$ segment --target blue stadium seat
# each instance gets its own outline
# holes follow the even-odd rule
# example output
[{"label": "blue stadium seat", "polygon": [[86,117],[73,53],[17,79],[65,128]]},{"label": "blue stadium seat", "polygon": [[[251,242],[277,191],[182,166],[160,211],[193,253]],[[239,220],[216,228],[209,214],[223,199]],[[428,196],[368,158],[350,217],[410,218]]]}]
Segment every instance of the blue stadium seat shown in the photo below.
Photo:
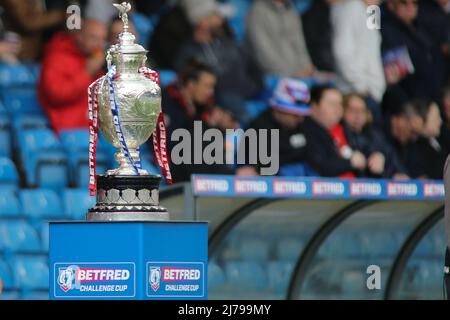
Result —
[{"label": "blue stadium seat", "polygon": [[29,186],[38,186],[52,188],[59,188],[64,187],[68,184],[67,171],[67,158],[55,134],[50,129],[30,129],[19,133],[19,142],[22,147],[21,152],[21,158],[26,174],[27,182]]},{"label": "blue stadium seat", "polygon": [[48,160],[48,153],[44,161],[40,160],[39,163],[43,163],[39,167],[37,174],[37,186],[43,188],[47,188],[57,190],[61,188],[66,187],[69,183],[67,167],[65,163],[66,156],[60,153],[52,154],[52,159]]},{"label": "blue stadium seat", "polygon": [[266,102],[259,100],[252,100],[246,102],[245,105],[247,112],[249,118],[252,119],[257,117],[258,115],[266,110],[268,106]]},{"label": "blue stadium seat", "polygon": [[362,268],[357,269],[353,269],[347,268],[341,275],[342,279],[341,284],[342,292],[345,298],[357,298],[361,299],[364,298],[363,294],[368,292],[366,284],[367,279],[367,275]]},{"label": "blue stadium seat", "polygon": [[11,115],[26,113],[31,114],[44,114],[41,106],[39,103],[35,87],[34,86],[30,88],[24,87],[10,88],[3,90],[2,97],[5,107]]},{"label": "blue stadium seat", "polygon": [[30,68],[33,78],[37,80],[38,78],[39,80],[41,69],[41,65],[38,63],[34,64],[30,67]]},{"label": "blue stadium seat", "polygon": [[1,294],[0,295],[0,301],[3,300],[11,301],[12,300],[19,300],[20,298],[19,292],[15,291],[6,291]]},{"label": "blue stadium seat", "polygon": [[17,170],[13,162],[8,158],[0,157],[0,189],[10,192],[14,192],[18,190],[19,184],[19,178]]},{"label": "blue stadium seat", "polygon": [[19,196],[22,206],[24,215],[30,218],[47,219],[62,217],[64,216],[64,213],[61,201],[56,192],[52,190],[40,189],[25,189],[20,192]]},{"label": "blue stadium seat", "polygon": [[159,70],[160,79],[160,83],[161,87],[164,87],[168,85],[177,79],[177,75],[175,71],[169,70]]},{"label": "blue stadium seat", "polygon": [[48,252],[49,248],[49,223],[45,222],[39,226],[37,231],[38,231],[41,241],[41,245],[42,249],[44,252]]},{"label": "blue stadium seat", "polygon": [[278,261],[272,261],[268,263],[267,271],[268,279],[270,288],[274,289],[274,291],[280,294],[286,292],[291,278],[294,266],[294,262]]},{"label": "blue stadium seat", "polygon": [[279,175],[282,176],[301,177],[306,176],[306,170],[303,164],[301,163],[297,163],[293,164],[287,164],[279,167]]},{"label": "blue stadium seat", "polygon": [[14,115],[13,120],[12,118],[13,140],[14,148],[19,149],[22,147],[19,142],[19,138],[18,138],[23,131],[31,129],[46,128],[50,127],[49,123],[47,119],[44,115],[34,114],[21,113]]},{"label": "blue stadium seat", "polygon": [[147,17],[146,15],[135,12],[131,15],[131,18],[134,24],[138,37],[137,42],[145,46],[147,44],[153,30],[154,26],[153,26],[151,18]]},{"label": "blue stadium seat", "polygon": [[155,166],[149,161],[148,161],[146,157],[142,157],[141,160],[141,164],[142,168],[146,170],[150,173],[155,174],[161,174],[161,171],[159,167]]},{"label": "blue stadium seat", "polygon": [[3,102],[0,101],[0,114],[8,114],[8,112],[6,108],[3,103]]},{"label": "blue stadium seat", "polygon": [[409,266],[413,271],[413,280],[412,282],[417,291],[425,291],[429,290],[433,288],[442,288],[443,278],[443,261],[439,260],[429,259],[420,259],[416,257],[411,261],[411,265]]},{"label": "blue stadium seat", "polygon": [[65,215],[75,220],[84,220],[86,214],[88,210],[95,205],[95,197],[89,195],[89,190],[85,189],[66,189],[63,194],[64,208]]},{"label": "blue stadium seat", "polygon": [[278,260],[285,261],[294,261],[299,258],[300,254],[304,247],[304,243],[302,240],[295,238],[287,238],[280,240],[277,244],[276,251]]},{"label": "blue stadium seat", "polygon": [[243,238],[242,241],[240,251],[240,259],[245,260],[259,262],[264,262],[268,260],[269,250],[267,243],[263,239],[255,238]]},{"label": "blue stadium seat", "polygon": [[234,6],[235,14],[229,20],[229,24],[234,33],[235,37],[238,42],[242,42],[245,38],[246,22],[246,17],[250,8],[251,2],[246,0],[231,0],[227,2]]},{"label": "blue stadium seat", "polygon": [[6,114],[1,114],[0,112],[0,156],[11,157],[11,149],[12,151],[11,144],[11,129],[9,116]]},{"label": "blue stadium seat", "polygon": [[44,292],[40,291],[28,291],[24,293],[20,296],[21,301],[22,300],[49,300],[49,292],[45,291]]},{"label": "blue stadium seat", "polygon": [[[89,182],[89,165],[88,161],[89,139],[89,134],[88,130],[65,130],[60,133],[60,139],[62,144],[68,155],[70,167],[70,173],[72,184],[78,187],[87,187]],[[108,168],[109,159],[106,151],[99,145],[97,146],[96,165],[97,173],[104,173]]]},{"label": "blue stadium seat", "polygon": [[294,4],[300,14],[304,14],[310,7],[312,5],[312,1],[315,1],[313,0],[293,0]]},{"label": "blue stadium seat", "polygon": [[41,247],[40,242],[38,236],[36,232],[31,226],[24,222],[18,221],[8,221],[0,224],[0,248],[2,248],[5,253],[9,254],[13,252],[23,252],[30,253],[41,252]]},{"label": "blue stadium seat", "polygon": [[225,271],[227,282],[231,285],[237,288],[254,289],[261,289],[267,287],[267,278],[265,273],[262,267],[258,264],[253,262],[232,261],[226,263],[225,267]]},{"label": "blue stadium seat", "polygon": [[89,142],[89,131],[86,129],[78,129],[74,130],[65,130],[61,131],[60,136],[60,140],[63,148],[71,154],[73,154],[81,150],[88,152]]},{"label": "blue stadium seat", "polygon": [[213,262],[209,262],[208,267],[208,290],[213,290],[221,286],[225,283],[225,276],[223,271],[220,266]]},{"label": "blue stadium seat", "polygon": [[1,187],[0,194],[0,218],[7,217],[18,217],[21,215],[21,211],[20,204],[17,198],[14,193],[11,193],[10,190],[5,190]]},{"label": "blue stadium seat", "polygon": [[[7,266],[6,262],[1,259],[0,260],[0,279],[2,279],[3,283],[3,288],[6,290],[10,290],[15,288],[15,284],[13,274],[12,276],[12,271],[8,265]],[[3,298],[1,294],[0,295],[0,299],[2,299]]]},{"label": "blue stadium seat", "polygon": [[18,114],[13,116],[13,129],[16,134],[17,134],[25,130],[31,129],[44,128],[49,128],[50,125],[47,118],[43,115],[33,114]]},{"label": "blue stadium seat", "polygon": [[17,284],[20,289],[24,291],[39,290],[45,290],[49,288],[49,270],[46,256],[16,256],[10,259],[10,264],[14,272],[14,277]]},{"label": "blue stadium seat", "polygon": [[26,87],[26,86],[31,87],[35,86],[37,81],[37,76],[36,69],[40,67],[35,65],[17,64],[5,64],[1,63],[0,66],[0,88],[19,87],[19,86]]}]

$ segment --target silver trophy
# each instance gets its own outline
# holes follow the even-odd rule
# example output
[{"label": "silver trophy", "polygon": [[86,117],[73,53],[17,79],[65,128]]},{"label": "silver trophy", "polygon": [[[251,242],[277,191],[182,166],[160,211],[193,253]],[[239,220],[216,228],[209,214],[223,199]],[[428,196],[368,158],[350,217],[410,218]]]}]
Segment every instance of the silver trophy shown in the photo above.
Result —
[{"label": "silver trophy", "polygon": [[158,175],[151,175],[140,167],[140,157],[138,148],[148,140],[154,131],[161,109],[161,90],[158,84],[144,75],[139,69],[145,66],[147,50],[140,45],[135,43],[135,36],[128,31],[128,12],[132,8],[128,2],[113,5],[119,10],[124,26],[124,30],[119,36],[119,42],[108,49],[106,58],[108,70],[114,68],[115,74],[114,79],[108,74],[99,79],[99,87],[97,95],[99,128],[108,142],[118,149],[114,159],[120,164],[118,168],[107,171],[105,175],[97,175],[97,204],[88,212],[87,221],[125,221],[148,220],[168,220],[169,216],[166,210],[158,205],[158,188],[162,177]]}]

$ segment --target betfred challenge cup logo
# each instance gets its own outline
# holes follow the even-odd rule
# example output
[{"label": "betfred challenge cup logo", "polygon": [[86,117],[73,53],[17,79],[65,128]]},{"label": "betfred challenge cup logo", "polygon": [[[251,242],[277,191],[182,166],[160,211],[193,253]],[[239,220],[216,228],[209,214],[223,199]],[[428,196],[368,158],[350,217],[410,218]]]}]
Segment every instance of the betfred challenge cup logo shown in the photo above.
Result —
[{"label": "betfred challenge cup logo", "polygon": [[155,292],[159,289],[160,285],[161,275],[161,268],[159,267],[150,267],[150,272],[149,281],[152,288]]},{"label": "betfred challenge cup logo", "polygon": [[59,271],[58,280],[58,284],[62,291],[67,292],[72,289],[75,282],[75,276],[76,272],[75,268],[70,266],[71,267],[64,268],[60,268]]}]

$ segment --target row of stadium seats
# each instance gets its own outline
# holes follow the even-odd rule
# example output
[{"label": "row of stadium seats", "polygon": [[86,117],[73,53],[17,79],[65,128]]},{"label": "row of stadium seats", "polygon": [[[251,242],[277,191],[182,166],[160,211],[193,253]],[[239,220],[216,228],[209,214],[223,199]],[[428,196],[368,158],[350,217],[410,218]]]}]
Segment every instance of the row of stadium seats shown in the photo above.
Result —
[{"label": "row of stadium seats", "polygon": [[0,219],[12,219],[25,218],[33,220],[63,218],[72,220],[80,219],[86,212],[88,208],[93,206],[95,202],[95,198],[90,196],[88,189],[64,189],[59,195],[56,191],[48,189],[21,189],[17,196],[7,190],[0,190]]},{"label": "row of stadium seats", "polygon": [[[344,258],[348,259],[375,258],[379,259],[395,257],[405,240],[405,236],[390,234],[389,232],[357,231],[333,234],[330,238],[326,240],[319,250],[317,258],[322,259],[333,259]],[[238,260],[259,262],[263,263],[274,259],[282,261],[295,262],[304,248],[309,238],[299,234],[298,235],[285,233],[282,238],[271,239],[258,237],[238,236],[228,242],[222,249],[218,257],[221,261]],[[415,253],[418,257],[429,258],[434,258],[441,257],[446,247],[446,239],[441,233],[433,233],[421,241]]]},{"label": "row of stadium seats", "polygon": [[[208,285],[211,295],[228,290],[235,290],[237,295],[241,289],[248,293],[250,289],[256,294],[262,291],[275,293],[280,298],[284,298],[293,272],[294,264],[286,261],[271,261],[265,264],[247,261],[233,261],[224,263],[223,268],[215,262],[210,262],[208,268]],[[338,260],[330,263],[321,265],[317,268],[313,268],[308,276],[305,284],[306,290],[310,294],[316,294],[315,298],[332,298],[334,293],[339,298],[355,298],[359,299],[380,297],[381,291],[370,292],[366,286],[367,275],[363,266],[359,261],[352,265],[351,261],[342,272],[339,268],[333,270],[332,265],[339,264]],[[425,290],[439,288],[442,284],[442,261],[434,259],[416,259],[410,262],[404,276],[404,282],[412,292],[416,291],[421,292]],[[389,268],[382,266],[382,273],[388,274]],[[386,277],[382,277],[382,287],[385,287]],[[246,298],[254,298],[251,294]]]},{"label": "row of stadium seats", "polygon": [[0,295],[0,300],[19,299],[24,299],[37,300],[48,299],[49,277],[49,270],[47,262],[47,257],[43,255],[29,256],[16,255],[10,258],[6,261],[0,257],[0,277],[2,280],[4,293]]}]

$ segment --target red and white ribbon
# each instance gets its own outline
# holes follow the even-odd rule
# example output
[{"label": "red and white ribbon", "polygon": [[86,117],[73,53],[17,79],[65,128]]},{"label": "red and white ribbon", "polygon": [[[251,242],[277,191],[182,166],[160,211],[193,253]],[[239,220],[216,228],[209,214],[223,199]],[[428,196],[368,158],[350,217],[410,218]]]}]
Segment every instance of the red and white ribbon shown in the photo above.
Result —
[{"label": "red and white ribbon", "polygon": [[[153,135],[153,142],[154,152],[159,166],[166,180],[167,184],[172,184],[172,178],[170,170],[168,155],[167,150],[167,145],[166,128],[164,120],[164,116],[162,112],[160,112],[156,126]],[[144,74],[148,78],[160,85],[160,80],[159,75],[157,72],[146,67],[140,67],[139,72]]]},{"label": "red and white ribbon", "polygon": [[89,129],[89,183],[90,195],[92,196],[96,194],[96,154],[98,135],[98,95],[100,84],[103,79],[103,76],[92,83],[88,88]]}]

